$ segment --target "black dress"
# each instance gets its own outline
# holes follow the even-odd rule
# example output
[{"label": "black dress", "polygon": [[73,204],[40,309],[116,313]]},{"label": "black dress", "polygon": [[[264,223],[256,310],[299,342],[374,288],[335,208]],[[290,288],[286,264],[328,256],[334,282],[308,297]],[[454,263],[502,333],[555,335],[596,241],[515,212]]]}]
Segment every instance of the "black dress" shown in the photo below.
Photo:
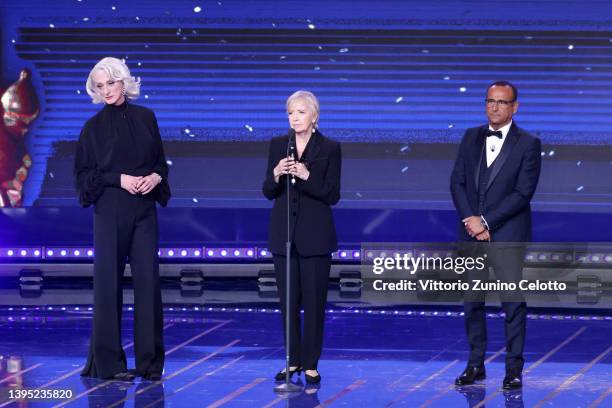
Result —
[{"label": "black dress", "polygon": [[[317,368],[322,349],[326,301],[331,262],[331,253],[337,250],[337,239],[331,206],[336,204],[340,198],[341,156],[340,144],[324,136],[316,130],[309,140],[299,160],[308,168],[310,175],[306,181],[296,178],[296,183],[290,189],[291,201],[289,201],[291,245],[291,302],[289,311],[291,339],[289,350],[291,366],[302,366],[306,370],[313,370]],[[270,220],[268,248],[273,256],[284,323],[286,315],[286,258],[287,226],[287,197],[286,176],[280,176],[278,184],[274,180],[273,170],[278,163],[287,154],[288,136],[272,138],[270,145],[266,175],[262,189],[264,195],[274,202]],[[304,307],[303,324],[303,331],[301,327],[300,307]]]},{"label": "black dress", "polygon": [[[94,319],[88,359],[81,375],[102,378],[109,378],[116,374],[127,370],[126,358],[121,341],[122,287],[121,281],[128,258],[130,263],[134,289],[135,308],[134,325],[136,365],[137,373],[144,377],[161,374],[163,370],[164,350],[162,334],[163,322],[158,260],[158,234],[156,202],[165,207],[170,197],[170,189],[167,181],[168,170],[155,114],[147,108],[126,103],[119,106],[108,105],[85,123],[78,142],[75,163],[76,186],[80,203],[84,208],[94,204]],[[120,187],[120,175],[145,176],[153,172],[162,176],[162,182],[146,195],[133,195]]]}]

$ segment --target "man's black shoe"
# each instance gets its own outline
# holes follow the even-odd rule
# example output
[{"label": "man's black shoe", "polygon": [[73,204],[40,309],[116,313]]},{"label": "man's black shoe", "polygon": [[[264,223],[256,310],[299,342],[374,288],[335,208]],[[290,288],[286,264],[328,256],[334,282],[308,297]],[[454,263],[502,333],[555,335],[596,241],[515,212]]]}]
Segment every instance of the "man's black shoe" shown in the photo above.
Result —
[{"label": "man's black shoe", "polygon": [[504,376],[503,385],[503,389],[508,390],[521,388],[522,386],[522,376],[520,372],[507,372],[505,378]]},{"label": "man's black shoe", "polygon": [[486,377],[485,366],[469,366],[455,379],[455,384],[460,386],[465,385],[473,384],[476,380],[484,380]]}]

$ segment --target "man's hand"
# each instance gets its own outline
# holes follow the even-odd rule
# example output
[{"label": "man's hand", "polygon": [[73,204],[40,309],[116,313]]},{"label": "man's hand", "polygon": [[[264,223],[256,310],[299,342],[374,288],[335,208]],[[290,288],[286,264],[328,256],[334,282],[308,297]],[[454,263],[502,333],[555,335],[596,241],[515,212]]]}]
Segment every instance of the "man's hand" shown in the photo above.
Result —
[{"label": "man's hand", "polygon": [[476,239],[479,241],[489,241],[490,243],[491,238],[490,233],[489,231],[485,229],[484,231],[477,235],[476,234]]},{"label": "man's hand", "polygon": [[467,233],[472,237],[474,237],[480,234],[487,229],[482,226],[481,222],[481,218],[478,216],[471,216],[461,220],[464,224]]}]

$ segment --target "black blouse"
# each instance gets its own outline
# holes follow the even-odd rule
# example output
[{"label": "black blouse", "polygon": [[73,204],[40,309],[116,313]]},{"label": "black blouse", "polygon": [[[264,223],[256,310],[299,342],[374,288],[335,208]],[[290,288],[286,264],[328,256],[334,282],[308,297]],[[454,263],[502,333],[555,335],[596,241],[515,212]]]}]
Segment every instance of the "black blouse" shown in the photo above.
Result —
[{"label": "black blouse", "polygon": [[120,175],[125,174],[133,176],[146,176],[154,172],[162,176],[162,182],[150,193],[162,206],[166,206],[171,194],[168,182],[168,167],[156,118],[152,110],[141,106],[131,104],[126,101],[121,106],[107,105],[85,123],[80,135],[76,151],[75,166],[76,186],[80,203],[84,207],[94,204],[107,187],[121,188]]}]

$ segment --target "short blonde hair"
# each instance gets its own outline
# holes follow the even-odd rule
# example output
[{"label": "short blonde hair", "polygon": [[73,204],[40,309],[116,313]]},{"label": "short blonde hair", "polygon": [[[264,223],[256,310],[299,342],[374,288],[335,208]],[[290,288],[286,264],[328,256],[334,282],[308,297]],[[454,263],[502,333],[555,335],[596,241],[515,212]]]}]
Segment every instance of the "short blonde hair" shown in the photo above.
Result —
[{"label": "short blonde hair", "polygon": [[314,127],[317,128],[320,114],[320,109],[319,102],[316,96],[312,92],[305,90],[298,90],[288,97],[286,104],[286,109],[288,113],[291,104],[297,100],[301,99],[304,100],[309,107],[315,114],[315,122]]},{"label": "short blonde hair", "polygon": [[86,84],[86,90],[92,99],[92,103],[103,103],[104,99],[97,93],[93,79],[93,75],[97,70],[101,70],[107,73],[110,78],[115,81],[122,81],[124,85],[124,91],[125,97],[131,100],[137,98],[140,94],[140,79],[131,76],[129,69],[123,61],[112,57],[106,57],[99,61],[90,72]]}]

